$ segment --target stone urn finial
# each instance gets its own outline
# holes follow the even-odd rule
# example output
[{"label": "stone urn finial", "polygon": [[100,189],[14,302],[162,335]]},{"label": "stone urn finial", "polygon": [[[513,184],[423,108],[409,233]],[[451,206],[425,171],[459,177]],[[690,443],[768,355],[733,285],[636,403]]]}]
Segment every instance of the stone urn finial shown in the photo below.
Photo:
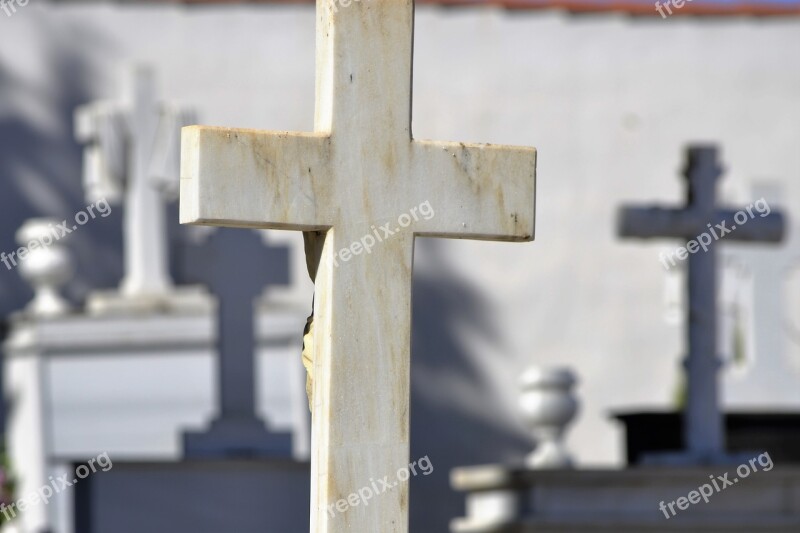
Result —
[{"label": "stone urn finial", "polygon": [[577,381],[573,372],[566,368],[544,369],[534,367],[529,369],[522,375],[521,382],[522,389],[519,404],[526,421],[532,431],[537,443],[536,449],[526,458],[526,465],[532,468],[545,469],[572,468],[573,463],[563,441],[565,430],[573,420],[578,411],[579,404],[572,391]]},{"label": "stone urn finial", "polygon": [[69,305],[59,293],[60,287],[69,280],[73,272],[73,264],[67,248],[57,238],[54,230],[59,222],[53,219],[37,218],[26,221],[16,234],[17,243],[27,250],[26,256],[19,259],[19,273],[33,287],[35,295],[26,308],[26,312],[34,316],[44,317],[61,315],[69,311]]}]

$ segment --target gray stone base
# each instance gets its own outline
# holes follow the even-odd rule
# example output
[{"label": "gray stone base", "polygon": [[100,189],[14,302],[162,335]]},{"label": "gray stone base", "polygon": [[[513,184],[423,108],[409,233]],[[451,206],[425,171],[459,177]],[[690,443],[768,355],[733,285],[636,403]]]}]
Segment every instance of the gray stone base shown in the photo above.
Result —
[{"label": "gray stone base", "polygon": [[254,461],[222,461],[205,460],[174,462],[133,462],[115,461],[113,468],[105,472],[99,471],[74,486],[74,532],[81,533],[304,533],[309,529],[310,467],[308,463],[282,460]]},{"label": "gray stone base", "polygon": [[290,433],[272,433],[259,419],[224,420],[216,419],[206,432],[189,432],[184,435],[184,454],[187,459],[236,459],[259,458],[292,458],[292,437]]},{"label": "gray stone base", "polygon": [[98,291],[90,294],[86,304],[88,314],[95,316],[131,315],[157,313],[172,314],[209,313],[214,311],[216,302],[204,286],[178,286],[162,294],[142,295],[131,297],[114,290],[106,291]]},{"label": "gray stone base", "polygon": [[[626,470],[534,471],[526,469],[489,466],[457,469],[452,472],[451,483],[456,490],[467,492],[467,516],[453,521],[450,530],[457,533],[587,532],[744,532],[751,533],[768,532],[795,533],[800,531],[800,469],[776,467],[769,471],[759,470],[739,479],[735,466],[670,468],[649,467]],[[726,472],[732,484],[713,492],[706,502],[702,499],[680,511],[677,500],[683,497]],[[662,500],[665,506],[674,501],[675,515],[658,509]]]}]

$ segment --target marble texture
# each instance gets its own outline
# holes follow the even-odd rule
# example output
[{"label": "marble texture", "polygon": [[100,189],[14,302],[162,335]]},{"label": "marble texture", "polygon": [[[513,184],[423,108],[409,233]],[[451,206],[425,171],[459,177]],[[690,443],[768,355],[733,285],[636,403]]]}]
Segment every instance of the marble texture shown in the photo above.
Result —
[{"label": "marble texture", "polygon": [[[330,512],[331,507],[376,479],[391,476],[410,462],[408,426],[412,263],[414,239],[419,236],[511,241],[533,240],[536,151],[532,148],[412,140],[410,125],[413,5],[410,0],[392,0],[357,4],[338,10],[323,0],[317,4],[317,101],[314,133],[275,132],[196,126],[183,131],[181,182],[181,222],[186,223],[326,232],[315,286],[314,373],[312,459],[312,531],[320,533],[390,531],[408,531],[408,482],[402,481],[364,506],[353,506],[345,512]],[[419,217],[416,210],[427,203],[431,217]]]}]

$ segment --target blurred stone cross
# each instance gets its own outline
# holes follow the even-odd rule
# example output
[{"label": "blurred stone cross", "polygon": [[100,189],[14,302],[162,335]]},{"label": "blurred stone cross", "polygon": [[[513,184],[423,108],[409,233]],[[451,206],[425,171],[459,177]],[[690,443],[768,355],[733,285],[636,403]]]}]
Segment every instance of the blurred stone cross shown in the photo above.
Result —
[{"label": "blurred stone cross", "polygon": [[207,432],[192,432],[184,435],[184,453],[187,458],[227,458],[290,457],[292,453],[291,434],[270,432],[256,413],[255,374],[255,301],[270,278],[270,253],[257,232],[217,229],[200,244],[185,247],[183,268],[185,276],[192,281],[206,284],[218,300],[218,375],[219,412]]},{"label": "blurred stone cross", "polygon": [[684,415],[685,450],[680,454],[651,458],[655,462],[710,463],[727,461],[725,442],[724,417],[720,405],[717,374],[722,362],[718,350],[718,297],[717,243],[721,240],[738,241],[781,242],[784,232],[784,220],[781,214],[761,209],[756,203],[739,210],[716,207],[716,184],[722,173],[716,148],[709,146],[693,146],[689,148],[685,176],[687,180],[687,205],[681,208],[663,207],[626,207],[621,210],[619,236],[645,239],[668,237],[688,240],[685,247],[678,248],[676,256],[662,256],[662,262],[667,269],[677,264],[676,260],[688,260],[688,354],[685,360],[687,391],[687,403]]},{"label": "blurred stone cross", "polygon": [[204,296],[196,290],[184,287],[179,292],[174,289],[169,273],[167,233],[165,222],[165,199],[176,196],[179,188],[180,127],[196,122],[192,111],[157,101],[154,72],[149,67],[136,66],[126,69],[122,101],[100,101],[80,107],[75,114],[76,139],[86,144],[84,159],[84,187],[88,201],[103,199],[113,203],[124,202],[124,275],[119,292],[98,294],[89,299],[89,308],[94,312],[207,306]]},{"label": "blurred stone cross", "polygon": [[[181,178],[181,221],[187,223],[320,232],[325,235],[315,279],[314,375],[312,441],[312,530],[316,533],[387,533],[408,531],[408,476],[401,473],[409,464],[409,413],[412,262],[415,236],[530,242],[534,232],[535,149],[529,148],[413,140],[411,132],[411,97],[413,0],[359,2],[338,10],[329,2],[317,2],[317,89],[314,133],[278,132],[195,126],[183,130]],[[365,505],[343,505],[373,480],[386,477],[392,485]],[[428,204],[435,216],[419,217],[418,208]]]}]

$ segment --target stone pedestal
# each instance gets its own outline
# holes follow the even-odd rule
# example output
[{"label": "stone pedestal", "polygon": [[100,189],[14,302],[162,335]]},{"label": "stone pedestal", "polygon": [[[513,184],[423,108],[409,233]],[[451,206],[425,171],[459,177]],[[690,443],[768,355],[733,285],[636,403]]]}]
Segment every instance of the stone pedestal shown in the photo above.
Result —
[{"label": "stone pedestal", "polygon": [[[725,413],[725,425],[727,448],[730,454],[738,456],[752,454],[753,450],[768,450],[773,460],[780,465],[800,465],[800,414],[788,412],[751,412]],[[627,462],[631,467],[643,464],[653,455],[663,455],[680,452],[683,441],[683,433],[682,414],[677,412],[664,412],[651,411],[645,412],[616,414],[615,418],[624,425]]]},{"label": "stone pedestal", "polygon": [[[169,367],[191,381],[204,373],[195,363],[212,358],[212,323],[210,301],[207,309],[188,314],[93,318],[75,315],[47,318],[16,317],[5,346],[5,390],[9,403],[7,435],[10,458],[18,480],[17,496],[27,495],[50,483],[49,476],[56,477],[62,466],[54,457],[70,451],[83,458],[107,452],[113,456],[135,450],[137,443],[145,442],[151,453],[175,438],[173,424],[191,421],[167,420],[162,411],[171,401],[186,404],[196,393],[189,388],[165,384],[163,379],[171,373]],[[48,505],[30,506],[19,518],[21,530],[32,533],[70,531],[66,513],[72,493],[66,490]],[[137,428],[147,427],[150,434],[135,436]]]},{"label": "stone pedestal", "polygon": [[141,533],[145,532],[196,533],[248,533],[252,532],[293,533],[308,531],[310,501],[310,467],[308,463],[284,460],[234,461],[188,460],[173,463],[118,461],[111,470],[91,476],[75,487],[75,530],[81,533]]},{"label": "stone pedestal", "polygon": [[[776,467],[768,471],[760,470],[710,496],[707,503],[702,499],[681,511],[674,505],[676,514],[668,519],[660,508],[661,501],[668,504],[697,490],[701,486],[727,473],[724,467],[671,469],[661,468],[643,468],[628,470],[539,471],[498,466],[455,469],[450,479],[455,489],[466,493],[467,516],[453,520],[450,530],[455,533],[588,533],[592,532],[635,533],[710,533],[734,532],[761,533],[792,533],[800,531],[800,469]],[[731,482],[736,476],[736,466],[726,468]]]},{"label": "stone pedestal", "polygon": [[[182,459],[181,433],[186,429],[203,428],[216,415],[216,334],[214,304],[209,299],[204,306],[185,312],[95,316],[71,315],[44,318],[16,317],[4,347],[6,392],[9,401],[8,442],[12,463],[19,482],[16,493],[23,496],[49,483],[49,476],[58,477],[73,460],[90,458],[107,452],[115,464],[127,458],[174,463]],[[295,457],[309,457],[307,403],[300,400],[305,386],[301,375],[300,350],[305,314],[295,310],[260,308],[256,319],[257,333],[256,384],[267,394],[257,398],[258,413],[268,419],[276,430],[293,433],[295,437]],[[48,528],[54,533],[72,533],[72,491],[63,491],[46,506],[28,507],[19,525],[25,533],[41,533]]]},{"label": "stone pedestal", "polygon": [[131,296],[116,290],[102,291],[96,291],[89,296],[86,306],[88,313],[95,316],[144,314],[151,313],[191,313],[197,309],[206,307],[211,297],[202,286],[181,286],[170,288],[169,292],[148,294],[139,294]]}]

